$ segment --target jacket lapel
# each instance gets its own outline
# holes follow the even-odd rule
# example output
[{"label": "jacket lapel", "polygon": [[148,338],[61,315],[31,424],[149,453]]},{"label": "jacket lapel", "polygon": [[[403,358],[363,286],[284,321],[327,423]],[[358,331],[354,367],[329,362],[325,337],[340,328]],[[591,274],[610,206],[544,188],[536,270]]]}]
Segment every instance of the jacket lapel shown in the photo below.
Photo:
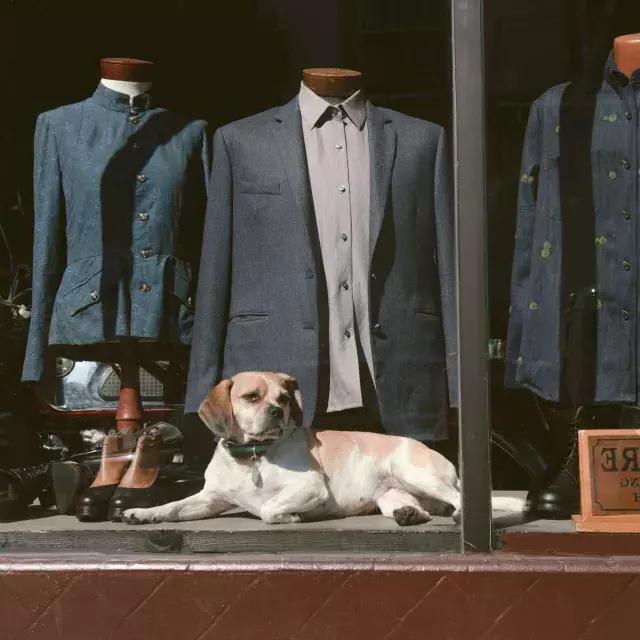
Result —
[{"label": "jacket lapel", "polygon": [[372,257],[377,243],[385,213],[396,148],[396,132],[392,125],[391,119],[385,116],[382,110],[367,102],[367,111],[370,161],[370,258]]},{"label": "jacket lapel", "polygon": [[281,107],[272,123],[275,142],[280,154],[287,178],[298,208],[303,214],[313,248],[313,239],[317,237],[317,231],[314,213],[302,127],[297,95],[293,100]]}]

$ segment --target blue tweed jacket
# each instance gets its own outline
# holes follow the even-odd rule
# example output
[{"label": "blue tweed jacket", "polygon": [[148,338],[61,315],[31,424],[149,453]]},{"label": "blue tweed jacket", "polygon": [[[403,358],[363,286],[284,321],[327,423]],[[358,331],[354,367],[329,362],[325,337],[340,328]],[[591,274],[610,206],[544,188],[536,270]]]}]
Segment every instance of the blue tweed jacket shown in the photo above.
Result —
[{"label": "blue tweed jacket", "polygon": [[[297,97],[288,104],[222,127],[214,136],[212,178],[202,254],[186,407],[192,413],[218,380],[244,370],[277,370],[296,376],[302,393],[305,425],[311,424],[318,402],[326,337],[323,333],[323,300],[326,294]],[[455,362],[456,354],[453,223],[443,130],[439,126],[367,104],[367,116],[371,157],[370,278],[371,331],[376,385],[382,421],[387,432],[434,439],[446,437],[448,359],[450,390],[456,390]]]},{"label": "blue tweed jacket", "polygon": [[144,339],[186,344],[190,343],[193,318],[192,290],[195,286],[192,263],[198,264],[209,165],[204,121],[189,122],[164,109],[152,107],[149,95],[136,96],[130,105],[129,97],[99,85],[92,98],[39,115],[36,127],[34,173],[35,207],[32,314],[22,380],[38,381],[43,375],[47,345],[94,345],[129,336]]}]

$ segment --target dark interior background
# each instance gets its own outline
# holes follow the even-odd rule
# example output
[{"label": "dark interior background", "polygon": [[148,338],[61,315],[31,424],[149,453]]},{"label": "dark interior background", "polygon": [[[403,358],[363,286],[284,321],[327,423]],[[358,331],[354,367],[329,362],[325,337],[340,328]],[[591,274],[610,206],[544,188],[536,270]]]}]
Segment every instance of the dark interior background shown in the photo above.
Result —
[{"label": "dark interior background", "polygon": [[[29,265],[32,240],[31,179],[33,129],[37,113],[89,97],[99,80],[98,61],[102,56],[127,56],[151,59],[158,65],[154,93],[156,102],[183,114],[206,119],[212,128],[289,100],[296,94],[303,67],[338,66],[364,70],[369,97],[376,103],[443,124],[451,133],[451,106],[450,17],[448,0],[325,0],[317,2],[294,0],[235,0],[226,3],[203,0],[121,2],[93,5],[75,0],[15,0],[6,7],[0,25],[0,80],[4,96],[0,126],[0,218],[11,240],[15,258]],[[591,65],[603,66],[615,35],[640,31],[640,1],[625,0],[486,0],[485,34],[486,41],[488,149],[488,227],[491,336],[505,338],[509,301],[509,285],[516,214],[516,196],[523,135],[530,103],[550,86],[579,77]],[[496,362],[493,380],[494,428],[532,432],[541,425],[538,414],[527,410],[527,395],[502,390],[500,364]]]}]

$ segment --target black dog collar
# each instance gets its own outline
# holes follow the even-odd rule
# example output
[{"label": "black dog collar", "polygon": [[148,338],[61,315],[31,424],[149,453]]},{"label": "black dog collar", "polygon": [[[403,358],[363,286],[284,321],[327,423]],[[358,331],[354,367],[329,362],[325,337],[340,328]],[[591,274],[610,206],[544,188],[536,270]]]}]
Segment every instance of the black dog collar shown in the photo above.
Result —
[{"label": "black dog collar", "polygon": [[232,457],[236,459],[256,459],[265,454],[272,442],[267,443],[263,442],[251,442],[244,444],[240,444],[229,441],[225,441],[224,445],[227,449]]}]

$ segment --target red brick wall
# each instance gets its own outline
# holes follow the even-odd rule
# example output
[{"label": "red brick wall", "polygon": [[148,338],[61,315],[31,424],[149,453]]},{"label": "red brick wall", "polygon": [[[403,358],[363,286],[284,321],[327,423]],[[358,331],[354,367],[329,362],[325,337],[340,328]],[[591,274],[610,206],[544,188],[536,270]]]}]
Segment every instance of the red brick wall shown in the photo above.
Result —
[{"label": "red brick wall", "polygon": [[93,563],[39,561],[0,557],[0,639],[87,640],[115,639],[120,640],[245,640],[372,640],[379,639],[398,640],[489,640],[604,639],[614,637],[639,638],[640,559],[499,557],[456,557],[404,561],[322,563],[241,563],[179,560],[132,565],[125,561]]}]

